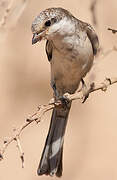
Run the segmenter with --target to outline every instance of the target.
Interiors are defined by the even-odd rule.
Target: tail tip
[[[50,172],[48,172],[43,169],[38,168],[37,171],[38,176],[45,175],[43,174],[48,175],[52,177],[55,175],[58,177],[61,177],[62,175],[62,171],[57,171],[57,172],[54,170]]]
[[[37,172],[38,175],[43,175],[43,173],[38,167]]]
[[[47,169],[43,169],[39,168],[37,170],[37,174],[40,176],[44,174],[48,175],[46,174],[48,174],[46,170]]]

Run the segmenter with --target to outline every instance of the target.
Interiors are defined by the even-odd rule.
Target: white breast
[[[62,94],[66,92],[73,93],[75,92],[78,87],[79,84],[82,77],[84,77],[91,67],[93,62],[93,55],[92,46],[85,32],[81,32],[77,35],[75,32],[75,25],[67,21],[61,21],[61,28],[56,25],[56,33],[53,33],[53,37],[51,37],[54,45],[53,50],[51,64],[51,80],[55,82],[57,89],[59,92],[59,94]]]

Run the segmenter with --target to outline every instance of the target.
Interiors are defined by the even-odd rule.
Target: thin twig
[[[22,168],[24,168],[24,153],[22,149],[19,137],[16,137],[16,139],[14,139],[17,143],[17,147],[20,153],[20,156],[22,164]]]
[[[117,30],[116,29],[108,28],[108,30],[112,31],[113,34],[117,33]]]
[[[20,157],[22,161],[22,167],[24,167],[24,153],[23,153],[20,141],[20,138],[21,134],[24,130],[26,128],[31,124],[37,122],[35,123],[39,123],[41,120],[44,114],[48,111],[52,110],[55,106],[59,108],[59,107],[63,106],[62,105],[61,101],[53,101],[53,99],[46,105],[40,105],[38,108],[36,112],[26,119],[25,123],[18,129],[15,129],[15,135],[14,135],[7,140],[4,141],[4,145],[0,150],[0,160],[4,159],[3,158],[3,156],[6,150],[9,145],[10,144],[15,141],[17,142],[17,146],[19,150],[20,154]],[[70,101],[77,100],[82,100],[86,97],[91,93],[99,90],[106,91],[108,87],[109,86],[113,84],[117,83],[117,78],[106,78],[104,81],[98,84],[96,83],[92,83],[84,90],[79,91],[73,94],[69,94],[67,93],[63,95]]]

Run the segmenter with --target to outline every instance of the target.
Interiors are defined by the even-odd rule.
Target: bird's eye
[[[49,20],[45,22],[45,26],[47,26],[47,27],[51,25],[51,21]]]

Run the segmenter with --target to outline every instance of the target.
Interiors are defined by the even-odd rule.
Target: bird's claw
[[[85,103],[85,102],[88,98],[89,97],[89,93],[87,93],[84,97],[83,101],[81,102],[84,103]]]
[[[88,89],[84,80],[82,78],[81,80],[82,84],[82,88],[83,94],[85,94],[82,102],[83,103],[87,100],[89,96],[89,92],[87,91]],[[88,93],[85,93],[86,91]]]
[[[84,97],[82,103],[84,103],[88,98],[90,93],[93,89],[95,85],[94,83],[95,82],[91,83],[89,88],[87,88],[86,83],[82,88],[83,93]]]
[[[61,102],[63,107],[67,108],[68,105],[70,101],[67,97],[63,95],[64,96],[60,96],[59,99]]]

